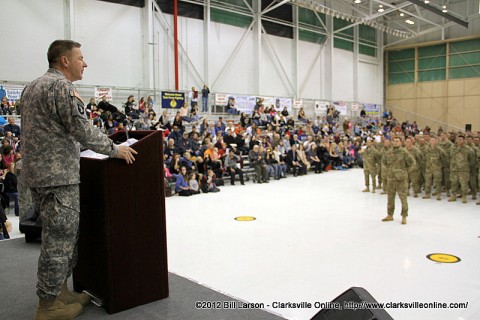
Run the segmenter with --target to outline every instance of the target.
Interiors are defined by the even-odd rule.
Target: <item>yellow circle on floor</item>
[[[438,253],[433,253],[435,254],[431,254],[427,255],[427,258],[433,261],[443,263],[456,263],[461,261],[462,260],[458,257],[450,254]]]
[[[255,217],[247,216],[241,216],[233,218],[237,221],[253,221],[257,219]]]

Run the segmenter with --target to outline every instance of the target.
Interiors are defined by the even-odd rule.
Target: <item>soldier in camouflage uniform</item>
[[[477,179],[479,182],[480,184],[480,135],[479,137],[478,135],[474,137],[474,143],[477,148],[478,151],[477,156],[477,167],[479,168],[479,172],[477,172]],[[479,201],[475,203],[478,205],[480,205],[480,201]]]
[[[425,141],[423,135],[419,135],[417,140],[418,144],[418,148],[421,152],[423,156],[423,160],[420,164],[420,179],[419,183],[421,188],[424,187],[425,183],[426,165],[425,153],[428,146]]]
[[[381,194],[387,194],[388,190],[387,191],[388,183],[388,176],[387,174],[383,174],[387,172],[387,170],[386,166],[383,161],[383,158],[388,151],[392,148],[390,139],[386,138],[385,139],[383,143],[383,147],[380,150],[379,155],[379,159],[381,163],[380,168],[381,173],[382,171],[382,176],[381,177],[383,192],[382,190]]]
[[[405,149],[411,154],[415,161],[415,164],[409,172],[408,174],[409,178],[409,184],[411,183],[413,191],[413,196],[416,198],[421,191],[419,182],[420,178],[420,164],[423,160],[423,155],[417,147],[413,145],[413,138],[408,137],[405,141]]]
[[[470,175],[470,181],[469,183],[472,195],[473,200],[477,199],[476,194],[477,196],[478,190],[478,161],[477,161],[480,151],[476,146],[473,141],[473,137],[469,134],[466,139],[466,145],[469,146],[474,154],[475,158],[474,165],[472,168],[472,172]]]
[[[451,148],[450,153],[451,163],[450,161],[451,177],[452,188],[451,197],[447,200],[451,202],[456,200],[458,189],[458,182],[461,186],[462,202],[467,203],[468,184],[470,179],[469,175],[473,171],[474,163],[476,160],[474,157],[473,151],[465,145],[465,139],[464,135],[458,135],[456,141],[456,145]]]
[[[442,132],[440,136],[440,140],[438,144],[445,152],[447,157],[447,165],[442,169],[443,173],[442,182],[443,180],[443,185],[445,188],[446,193],[449,198],[450,196],[451,185],[450,174],[450,150],[453,145],[453,144],[448,138],[446,133]]]
[[[358,153],[362,154],[363,160],[363,165],[366,189],[363,190],[363,192],[370,192],[369,186],[369,182],[371,176],[372,179],[372,193],[375,193],[376,185],[375,174],[376,176],[376,162],[378,158],[378,154],[377,150],[373,146],[373,142],[370,138],[367,141],[367,147],[364,149],[360,149]]]
[[[101,132],[93,128],[86,117],[85,107],[72,82],[82,79],[85,65],[79,43],[68,40],[57,40],[50,45],[47,55],[50,68],[44,75],[28,84],[22,94],[22,151],[24,155],[21,177],[24,186],[30,188],[34,204],[43,221],[41,250],[38,265],[37,294],[39,298],[36,315],[36,319],[70,319],[82,312],[83,308],[90,300],[87,295],[69,292],[67,282],[76,263],[80,205],[79,200],[79,183],[80,145],[111,157],[125,159],[128,163],[132,163],[134,150],[128,147],[117,146]]]
[[[374,146],[377,151],[378,155],[378,157],[376,162],[376,166],[377,172],[376,170],[377,182],[377,187],[380,188],[382,187],[382,182],[381,163],[381,155],[382,157],[381,150],[381,148],[382,150],[385,139],[383,135],[382,134],[380,142],[375,142],[373,146]]]
[[[425,155],[426,170],[425,181],[425,195],[422,199],[430,199],[431,196],[432,180],[435,184],[437,200],[441,200],[442,174],[442,168],[447,165],[447,158],[446,154],[443,149],[437,146],[437,139],[434,137],[430,137],[430,146],[426,148]]]
[[[382,162],[385,166],[387,170],[386,173],[388,176],[388,184],[387,188],[388,192],[387,215],[382,221],[393,221],[393,216],[395,208],[395,196],[397,192],[402,203],[402,209],[401,213],[402,217],[402,224],[407,224],[408,208],[407,196],[408,188],[408,172],[415,166],[415,161],[408,151],[401,147],[401,142],[400,138],[396,137],[393,140],[393,147],[386,153],[382,159]]]

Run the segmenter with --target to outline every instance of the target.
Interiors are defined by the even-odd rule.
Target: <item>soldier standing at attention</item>
[[[36,319],[72,319],[83,311],[83,306],[89,303],[90,299],[87,295],[70,292],[67,287],[67,280],[71,275],[76,262],[80,204],[79,193],[80,176],[79,172],[80,158],[80,145],[111,157],[123,159],[128,163],[133,163],[135,151],[128,147],[114,145],[109,138],[91,125],[87,118],[84,104],[72,83],[82,79],[84,68],[88,66],[83,59],[79,43],[68,40],[56,40],[50,46],[47,53],[49,68],[45,74],[27,85],[22,94],[22,150],[24,155],[22,173],[23,185],[30,188],[33,201],[43,221],[42,241],[37,274],[37,293],[39,300],[36,312]]]
[[[450,202],[456,201],[458,190],[458,183],[461,186],[462,202],[467,203],[468,186],[470,178],[470,174],[475,165],[474,163],[476,160],[474,157],[473,151],[465,145],[465,137],[462,133],[456,137],[456,144],[451,148],[450,153],[451,162],[450,165],[452,189],[451,196],[448,200]]]
[[[360,149],[359,152],[363,157],[363,165],[366,189],[363,190],[363,192],[370,192],[369,186],[369,182],[371,176],[372,179],[372,193],[375,193],[376,185],[375,174],[376,176],[376,162],[378,158],[378,154],[377,150],[373,146],[373,141],[369,138],[367,141],[367,145],[365,149]]]
[[[386,155],[386,154],[391,148],[391,142],[389,138],[385,138],[383,142],[383,147],[381,147],[380,152],[380,157],[381,161],[380,170],[382,174],[381,178],[383,191],[382,190],[381,194],[387,194],[388,192],[388,176],[386,173],[388,169],[383,161],[383,159]]]
[[[442,168],[447,165],[447,157],[445,152],[437,145],[437,141],[435,137],[430,137],[430,145],[425,151],[425,161],[426,165],[425,184],[425,195],[422,199],[430,199],[431,195],[432,181],[434,182],[436,188],[436,192],[437,200],[441,200],[442,171]]]
[[[387,152],[382,159],[382,163],[386,168],[386,173],[388,177],[387,183],[388,183],[387,189],[388,193],[387,216],[381,221],[393,221],[393,216],[395,208],[395,195],[398,193],[402,206],[402,212],[401,210],[402,219],[401,224],[407,224],[408,208],[407,198],[408,186],[408,172],[412,169],[415,164],[415,161],[408,151],[401,147],[402,143],[399,137],[395,137],[393,140],[393,148],[388,151]]]
[[[411,183],[414,194],[413,197],[417,198],[419,193],[421,192],[420,187],[420,164],[423,160],[423,155],[419,149],[415,146],[413,144],[412,138],[408,137],[405,141],[405,149],[411,154],[415,161],[415,164],[410,172],[408,172],[409,180],[410,184]]]
[[[474,154],[475,161],[474,162],[470,176],[470,187],[472,195],[472,200],[476,200],[477,198],[476,196],[478,192],[478,163],[477,159],[480,152],[478,148],[476,146],[473,141],[473,137],[469,134],[466,138],[466,145],[469,146]]]
[[[425,141],[423,134],[418,136],[418,141],[417,139],[419,149],[423,155],[423,160],[420,164],[420,186],[421,188],[425,186],[426,163],[425,154],[426,150],[428,147],[427,143]]]
[[[440,140],[437,144],[445,151],[447,158],[447,164],[446,166],[442,168],[443,174],[443,184],[445,188],[447,197],[450,197],[451,182],[450,177],[450,150],[453,145],[453,144],[448,138],[446,133],[442,132],[440,136]]]

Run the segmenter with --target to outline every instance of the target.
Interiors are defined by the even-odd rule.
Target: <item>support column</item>
[[[173,0],[174,2],[174,40],[173,38],[174,46],[174,63],[175,83],[175,90],[179,91],[179,73],[178,68],[179,70],[178,57],[178,0]]]
[[[63,2],[63,6],[64,14],[63,12],[64,20],[64,39],[69,40],[73,40],[75,37],[74,27],[75,23],[74,6],[74,0],[64,0]]]
[[[294,23],[293,48],[293,85],[295,90],[294,94],[295,98],[299,98],[300,96],[300,90],[301,90],[298,77],[299,73],[298,68],[299,62],[299,58],[298,56],[299,52],[298,48],[299,42],[299,19],[298,10],[299,10],[298,6],[293,6],[293,19]]]
[[[255,41],[254,48],[254,58],[255,90],[254,94],[260,95],[262,91],[261,90],[261,83],[262,75],[261,77],[262,69],[261,71],[262,47],[262,34],[261,11],[261,0],[253,0],[253,6],[255,23],[253,28],[254,32],[253,31]]]
[[[210,15],[211,17],[210,12],[211,7],[210,4],[210,0],[205,0],[204,15],[204,75],[203,77],[205,82],[204,84],[206,84],[210,87],[209,70],[209,59],[210,53],[209,55],[210,49],[210,32],[211,26],[210,19],[211,21]],[[202,84],[200,88],[201,89],[203,88],[203,84]]]

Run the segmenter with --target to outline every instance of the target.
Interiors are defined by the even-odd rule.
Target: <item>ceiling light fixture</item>
[[[425,0],[424,3],[427,4],[431,1],[428,0]]]
[[[448,12],[447,7],[448,6],[444,5],[442,7],[442,11],[443,13],[447,13]]]
[[[384,10],[383,5],[380,4],[378,9],[376,10],[379,12],[383,12]]]
[[[408,19],[404,21],[407,22],[405,23],[412,25],[413,25],[416,23],[412,20]]]
[[[355,0],[354,3],[357,4],[361,3],[363,1],[361,0]]]

